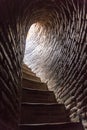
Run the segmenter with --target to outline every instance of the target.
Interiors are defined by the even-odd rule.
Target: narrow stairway
[[[21,112],[21,122],[19,126],[20,128],[20,130],[55,130],[83,130],[81,123],[77,122],[70,122],[70,120],[68,116],[68,114],[65,108],[64,104],[58,104],[55,98],[53,91],[49,91],[47,87],[47,84],[41,82],[40,78],[39,78],[25,65],[23,65],[22,72],[23,70],[22,91],[22,95]]]

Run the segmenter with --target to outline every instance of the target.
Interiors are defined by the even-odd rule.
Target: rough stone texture
[[[18,123],[19,112],[20,104],[20,94],[19,94],[21,86],[21,66],[23,58],[26,38],[28,31],[30,27],[33,23],[37,23],[36,28],[36,33],[31,36],[31,42],[29,46],[29,50],[26,51],[25,62],[32,68],[34,72],[36,72],[38,76],[40,76],[43,81],[48,82],[49,89],[53,89],[59,102],[63,102],[68,110],[69,110],[71,119],[75,121],[79,116],[87,130],[87,70],[87,13],[87,0],[1,0],[0,3],[0,63],[1,61],[0,70],[0,118],[1,122],[6,123],[8,128]]]
[[[51,7],[46,7],[39,12],[40,18],[41,19],[42,17],[43,22],[39,21],[30,28],[29,36],[28,36],[25,54],[25,60],[24,58],[25,63],[31,67],[34,72],[36,72],[37,76],[41,77],[42,81],[47,82],[48,84],[49,89],[51,89],[55,91],[56,96],[57,100],[64,103],[66,107],[69,111],[69,114],[72,121],[78,121],[80,117],[84,125],[87,125],[87,72],[87,34],[86,36],[87,30],[87,1],[78,1],[80,0],[74,1],[67,0],[65,1],[54,1],[52,5],[48,5]],[[35,29],[32,31],[33,27]],[[47,13],[44,12],[46,11]]]
[[[15,10],[13,8],[14,4],[13,7],[10,2],[11,2],[10,0],[6,1],[2,0],[1,2],[0,0],[0,129],[7,130],[16,130],[18,122],[19,122],[20,108],[20,94],[21,88],[20,90],[21,84],[21,66],[23,58],[24,48],[24,42],[21,38],[21,34],[22,30],[21,27],[20,22],[17,24],[18,19],[14,18],[16,17],[14,13]],[[2,123],[2,127],[1,125]]]

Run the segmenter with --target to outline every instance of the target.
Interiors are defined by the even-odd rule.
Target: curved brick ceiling
[[[82,118],[83,118],[82,122],[86,125],[87,115],[87,63],[87,38],[86,34],[87,30],[87,3],[86,1],[76,0],[75,1],[71,0],[64,0],[60,1],[54,0],[53,1],[43,2],[39,3],[35,8],[34,12],[33,13],[33,17],[31,16],[33,22],[29,21],[33,24],[34,23],[34,29],[33,33],[28,36],[27,42],[27,46],[26,48],[24,61],[27,64],[31,67],[33,71],[37,73],[37,75],[41,77],[42,81],[47,82],[49,89],[53,89],[56,95],[58,101],[59,101],[63,102],[66,106],[66,107],[70,112],[70,116],[72,120],[78,120],[78,114]]]
[[[14,39],[18,44],[14,47],[17,52],[21,47],[20,52],[22,54],[24,53],[25,43],[26,38],[28,31],[32,24],[36,23],[36,32],[34,33],[30,36],[29,44],[29,48],[26,49],[25,56],[25,62],[36,72],[38,76],[40,76],[42,80],[48,83],[49,88],[53,89],[56,95],[57,99],[65,104],[67,109],[69,110],[69,114],[72,120],[78,120],[78,117],[81,117],[81,119],[86,129],[87,127],[87,33],[87,0],[12,0],[14,1],[9,0],[6,2],[3,0],[4,1],[0,1],[0,13],[4,16],[0,18],[0,22],[3,26],[2,31],[5,27],[6,28],[7,34],[11,31],[13,35]],[[23,54],[21,57],[19,62],[21,62],[23,58]],[[19,53],[16,55],[20,55]]]

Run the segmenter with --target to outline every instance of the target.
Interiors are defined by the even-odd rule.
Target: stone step
[[[18,130],[84,130],[81,124],[80,123],[76,123],[66,122],[68,123],[63,123],[57,124],[59,123],[44,124],[20,124],[19,127],[20,129]]]
[[[37,90],[26,88],[22,88],[22,102],[36,103],[57,103],[56,99],[54,95],[53,91],[45,91]]]
[[[67,113],[64,105],[63,104],[59,104],[49,103],[51,104],[46,103],[44,104],[40,103],[36,104],[38,103],[22,103],[21,112],[21,123],[27,124],[25,123],[30,124],[45,123],[50,123],[61,122],[65,122],[69,121],[69,118],[67,117]]]
[[[32,71],[29,67],[28,69],[28,66],[24,64],[23,64],[22,68],[22,72],[28,73],[34,76],[35,76],[37,75],[33,72]]]
[[[31,76],[36,76],[36,74],[31,71],[23,69],[22,68],[22,72],[28,74],[33,75]]]
[[[30,75],[36,76],[36,75],[30,68],[26,68],[22,67],[22,72],[32,74]]]
[[[28,73],[24,73],[23,71],[23,78],[25,78],[39,82],[41,82],[40,78],[39,78]]]
[[[22,69],[23,69],[27,70],[32,71],[31,68],[30,68],[25,64],[22,65]]]
[[[44,90],[48,90],[47,85],[46,83],[39,82],[33,81],[35,80],[30,80],[26,78],[23,78],[22,81],[22,86],[25,87],[33,89]]]

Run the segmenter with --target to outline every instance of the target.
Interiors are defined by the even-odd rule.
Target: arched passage
[[[50,0],[44,0],[46,1],[38,0],[31,1],[19,0],[15,0],[11,2],[11,0],[4,0],[0,2],[0,17],[1,15],[0,24],[0,38],[1,54],[0,52],[1,60],[1,76],[0,80],[1,84],[1,100],[1,112],[5,114],[2,114],[1,118],[4,123],[4,116],[9,113],[11,117],[8,116],[7,119],[11,118],[13,123],[17,123],[19,109],[20,103],[20,98],[21,72],[21,67],[24,55],[25,46],[26,42],[26,37],[29,29],[33,23],[40,23],[40,30],[36,37],[32,39],[35,44],[32,46],[34,50],[29,53],[30,63],[31,68],[46,82],[48,82],[48,86],[55,91],[56,97],[62,101],[70,111],[70,116],[72,120],[76,120],[79,115],[80,115],[83,122],[87,121],[87,96],[86,98],[87,92],[87,63],[87,38],[86,34],[87,30],[87,0]],[[9,111],[11,109],[12,113]],[[8,124],[10,123],[8,120]],[[44,38],[43,36],[44,33]]]

